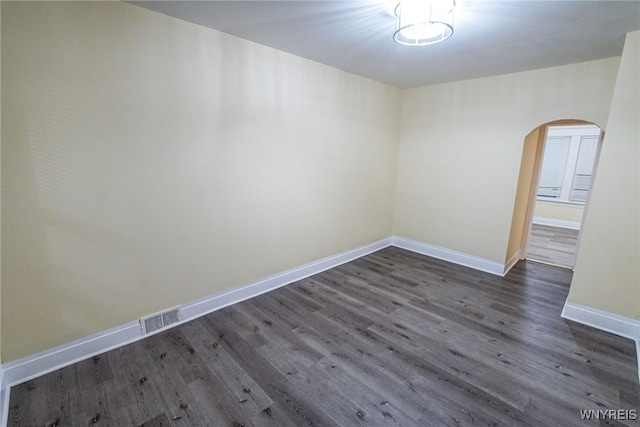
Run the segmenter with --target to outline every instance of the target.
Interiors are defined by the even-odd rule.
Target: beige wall
[[[582,239],[568,301],[593,307],[640,320],[640,122],[640,32],[634,32],[627,35],[618,73],[609,120],[604,139],[582,234]]]
[[[581,223],[584,207],[580,205],[573,205],[559,204],[540,202],[536,202],[534,216],[539,217],[552,219],[566,221],[576,222]]]
[[[391,235],[399,126],[400,90],[319,64],[124,3],[2,3],[2,105],[5,116],[2,129],[2,357],[6,362],[190,300],[228,290],[281,271]]]
[[[474,255],[502,263],[506,258],[523,146],[525,136],[541,124],[560,119],[583,119],[605,128],[608,115],[619,58],[603,60],[546,69],[404,90],[399,153],[394,231],[396,235]]]

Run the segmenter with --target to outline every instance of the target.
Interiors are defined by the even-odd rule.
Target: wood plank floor
[[[575,264],[577,249],[577,243],[579,231],[570,229],[537,224],[533,223],[527,247],[527,258],[533,260],[540,261],[566,267],[573,268]]]
[[[11,388],[9,426],[392,426],[445,426],[468,425],[515,426],[581,426],[580,409],[639,409],[640,401],[634,342],[560,318],[572,271],[525,261],[516,265],[505,279],[390,247],[336,268],[219,311],[132,344]],[[638,425],[638,421],[611,421],[607,425]]]

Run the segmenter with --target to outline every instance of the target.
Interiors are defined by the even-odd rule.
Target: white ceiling
[[[640,29],[640,1],[576,1],[470,0],[458,1],[455,18],[455,30],[452,37],[440,44],[422,47],[404,47],[393,42],[392,35],[395,29],[394,2],[377,0],[335,1],[131,1],[135,5],[215,29],[375,80],[402,88],[413,87],[582,62],[621,55],[625,33]]]

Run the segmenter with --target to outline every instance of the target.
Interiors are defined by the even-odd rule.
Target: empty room
[[[130,1],[42,2],[0,1],[1,145],[0,426],[435,426],[468,425],[525,426],[640,425],[640,1]],[[561,234],[569,234],[575,250],[560,263],[545,258]]]

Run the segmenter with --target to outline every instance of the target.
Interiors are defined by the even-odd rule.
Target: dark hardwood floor
[[[11,388],[9,426],[374,426],[439,426],[462,425],[534,426],[575,426],[599,424],[581,420],[580,411],[610,409],[639,410],[640,400],[634,342],[560,318],[572,273],[568,270],[530,262],[520,262],[504,279],[391,247],[352,262],[206,316],[134,343]],[[608,421],[607,425],[638,425],[638,420]]]

